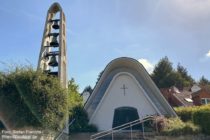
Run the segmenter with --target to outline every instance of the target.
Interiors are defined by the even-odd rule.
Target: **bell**
[[[54,76],[58,76],[58,72],[50,72],[47,74]]]
[[[57,20],[55,20],[54,22],[53,20],[53,25],[51,26],[55,29],[59,29],[59,25]]]
[[[54,55],[52,55],[50,60],[48,64],[50,66],[54,67],[58,66],[58,61],[57,63],[56,56]]]
[[[59,44],[57,40],[57,36],[53,36],[51,42],[50,41],[50,46],[57,47],[59,46]]]

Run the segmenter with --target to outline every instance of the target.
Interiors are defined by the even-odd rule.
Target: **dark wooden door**
[[[137,109],[132,107],[119,107],[121,108],[116,108],[114,112],[114,117],[112,126],[113,128],[124,124],[130,122],[134,121],[135,120],[139,119],[139,117]],[[140,129],[138,124],[137,126],[133,126],[133,129]],[[129,129],[131,128],[126,128]]]

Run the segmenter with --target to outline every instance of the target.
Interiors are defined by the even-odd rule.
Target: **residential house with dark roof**
[[[173,86],[169,88],[164,88],[160,89],[160,90],[162,94],[169,103],[170,105],[174,107],[183,106],[191,106],[195,105],[197,106],[206,104],[210,104],[210,86],[203,86],[201,87],[197,85],[193,85],[192,87],[185,87],[182,89],[181,90]]]
[[[173,86],[169,88],[164,88],[160,89],[161,92],[163,96],[164,96],[171,106],[175,107],[182,106],[192,106],[194,105],[193,102],[191,94],[192,94],[191,88],[186,87],[181,90],[180,90],[174,86]]]
[[[194,105],[200,106],[199,105],[209,104],[210,102],[210,86],[203,86],[205,87],[201,87],[201,89],[197,91],[192,93],[192,99],[194,103]]]

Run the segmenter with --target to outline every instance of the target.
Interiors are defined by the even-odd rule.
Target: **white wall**
[[[90,95],[90,93],[86,91],[87,92],[82,93],[83,101],[85,104]]]
[[[96,110],[90,119],[90,124],[94,124],[98,127],[99,131],[111,129],[112,127],[113,120],[114,114],[114,110],[119,107],[127,106],[136,108],[138,110],[139,118],[144,117],[147,115],[157,114],[158,112],[152,104],[145,95],[146,93],[144,95],[144,91],[132,75],[128,73],[123,72],[118,74],[113,78],[113,79],[97,108],[96,109]],[[124,92],[122,88],[124,84],[129,89],[126,89],[126,93],[124,96]]]

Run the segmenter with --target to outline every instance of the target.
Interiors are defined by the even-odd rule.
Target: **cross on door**
[[[122,88],[121,86],[121,89],[123,89],[124,95],[125,97],[126,91],[124,90],[128,89],[125,85],[124,83]]]

